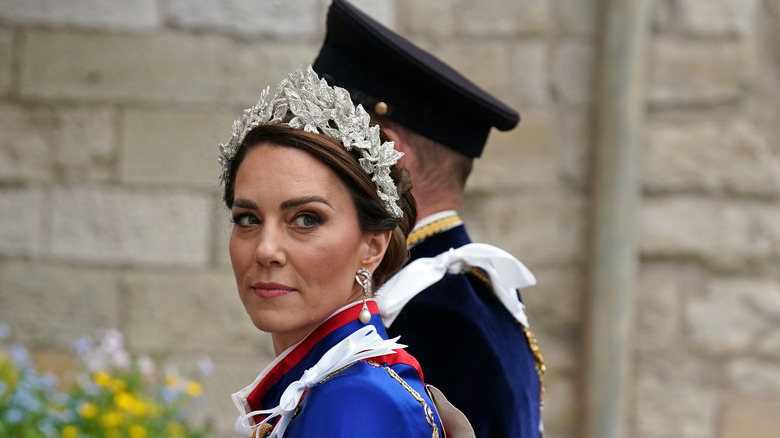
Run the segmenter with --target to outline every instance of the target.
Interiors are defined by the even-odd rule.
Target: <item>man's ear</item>
[[[403,167],[410,171],[413,175],[416,167],[416,157],[413,150],[405,140],[398,132],[391,128],[383,128],[383,130],[390,140],[394,142],[394,147],[397,151],[401,152],[405,155],[400,158],[398,163],[400,167]]]
[[[384,256],[390,240],[391,239],[392,231],[388,230],[389,231],[375,232],[368,232],[364,234],[365,242],[367,246],[367,250],[362,260],[362,265],[367,267],[373,272],[380,264]]]

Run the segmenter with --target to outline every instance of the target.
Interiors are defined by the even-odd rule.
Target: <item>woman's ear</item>
[[[364,235],[366,240],[367,250],[362,261],[363,266],[367,267],[373,272],[378,267],[382,260],[389,244],[392,233],[389,229],[388,231],[376,232],[368,232]]]

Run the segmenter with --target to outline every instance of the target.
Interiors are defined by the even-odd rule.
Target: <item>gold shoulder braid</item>
[[[536,370],[540,384],[540,409],[543,409],[544,405],[543,397],[545,392],[543,376],[546,371],[546,366],[544,363],[543,353],[541,349],[538,345],[538,342],[532,332],[527,327],[523,326],[522,328],[528,342],[531,351],[534,357]],[[464,270],[461,270],[460,274],[472,275],[490,287],[491,283],[489,277],[479,268],[468,266],[464,266]]]
[[[398,382],[422,405],[426,419],[432,430],[432,438],[439,438],[439,431],[431,408],[419,394],[419,393],[410,386],[393,370],[385,365],[381,365],[373,361],[365,361],[371,366],[384,369],[388,372],[390,376]]]
[[[273,425],[266,423],[260,426],[256,426],[252,431],[252,434],[247,438],[253,438],[257,437],[262,438],[267,438],[273,430]],[[258,433],[257,429],[260,429],[259,434]]]
[[[449,216],[436,221],[411,232],[407,238],[407,246],[410,247],[424,239],[454,226],[462,222],[461,218],[457,215]]]

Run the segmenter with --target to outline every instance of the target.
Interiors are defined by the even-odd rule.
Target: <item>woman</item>
[[[245,111],[243,117],[234,123],[231,141],[220,146],[225,204],[232,214],[234,225],[230,240],[230,254],[240,297],[256,328],[271,333],[277,358],[250,385],[232,396],[241,414],[235,429],[246,436],[375,436],[434,437],[443,435],[441,420],[425,387],[417,361],[403,350],[404,346],[388,340],[371,293],[404,264],[407,253],[405,239],[417,216],[408,174],[394,165],[401,154],[394,150],[391,142],[381,141],[379,127],[370,127],[367,112],[353,105],[346,90],[326,85],[310,68],[293,73],[278,86],[273,97],[266,88],[256,106]]]

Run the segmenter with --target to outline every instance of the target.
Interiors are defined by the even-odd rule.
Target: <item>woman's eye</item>
[[[231,221],[235,224],[241,227],[245,227],[259,224],[259,220],[254,216],[247,213],[243,214],[234,215]]]
[[[313,213],[307,213],[302,213],[296,216],[293,220],[294,225],[300,228],[311,228],[323,222],[322,221],[319,216]]]

